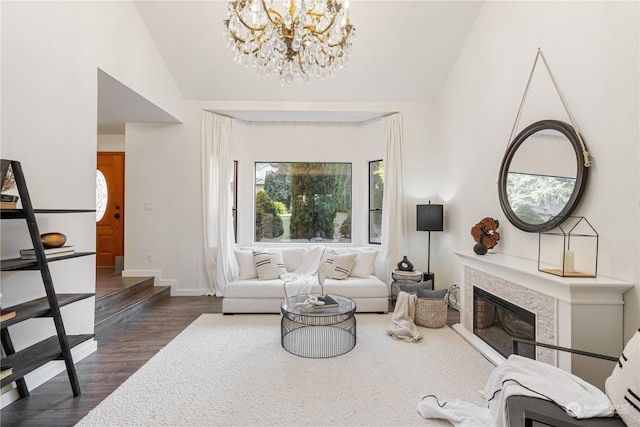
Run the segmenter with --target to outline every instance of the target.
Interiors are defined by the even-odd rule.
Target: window
[[[384,169],[382,160],[369,161],[369,243],[374,244],[381,244],[381,233],[383,200],[384,180]]]
[[[295,163],[255,163],[255,242],[351,242],[352,163]]]
[[[238,165],[238,161],[233,161],[233,167],[231,180],[230,185],[231,196],[232,216],[233,225],[234,233],[234,238],[237,243],[237,179],[238,173],[237,169]]]
[[[105,214],[108,200],[108,194],[107,183],[105,177],[101,171],[97,169],[96,176],[96,222],[101,221]]]

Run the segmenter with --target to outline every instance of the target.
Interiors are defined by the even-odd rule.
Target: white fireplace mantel
[[[537,262],[498,253],[479,255],[469,251],[455,251],[464,267],[461,289],[462,294],[461,323],[453,327],[458,332],[496,365],[505,359],[473,333],[473,287],[476,286],[536,314],[536,341],[615,356],[621,353],[623,345],[623,321],[624,293],[632,288],[633,284],[619,280],[600,276],[593,278],[562,277],[538,271]],[[538,347],[537,358],[567,370],[600,387],[604,386],[604,381],[611,371],[611,364],[590,361],[583,357],[552,352]]]
[[[464,265],[524,286],[569,304],[623,304],[623,294],[634,286],[630,283],[615,279],[599,276],[594,278],[563,277],[538,271],[537,262],[498,253],[490,253],[481,256],[472,252],[456,251],[455,253]]]

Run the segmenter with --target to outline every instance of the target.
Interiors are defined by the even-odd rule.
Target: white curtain
[[[376,267],[379,277],[390,284],[391,274],[397,264],[406,253],[407,214],[405,205],[403,169],[403,123],[401,114],[393,114],[382,119],[386,142],[386,154],[384,159],[384,183],[381,236],[381,246],[382,252]]]
[[[234,119],[203,111],[201,116],[202,120],[202,130],[201,134],[202,154],[201,164],[202,174],[202,190],[205,269],[209,280],[210,291],[208,295],[224,296],[224,288],[234,277],[233,251],[235,243],[233,228],[231,190],[230,186],[233,170]]]

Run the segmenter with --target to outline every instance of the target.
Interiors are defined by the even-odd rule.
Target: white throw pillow
[[[357,254],[354,265],[349,275],[353,277],[367,278],[371,275],[374,268],[378,252],[376,249],[370,248],[350,248],[348,252]]]
[[[283,274],[287,273],[282,256],[281,251],[266,252],[268,251],[253,251],[253,257],[258,277],[261,280],[265,280],[278,279]]]
[[[234,251],[239,268],[238,277],[243,280],[254,279],[258,277],[258,274],[256,269],[252,250],[241,250],[235,249]]]
[[[281,251],[284,263],[287,271],[292,272],[296,271],[297,269],[301,267],[308,253],[307,248],[282,248]]]
[[[626,345],[610,377],[608,377],[605,383],[605,391],[615,408],[617,413],[627,426],[632,427],[640,427],[640,328]]]
[[[329,254],[325,260],[325,273],[327,278],[332,279],[344,280],[348,277],[350,272],[353,267],[357,254],[337,255]]]

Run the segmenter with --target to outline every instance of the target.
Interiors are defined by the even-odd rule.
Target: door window
[[[103,217],[105,213],[107,205],[108,199],[108,192],[106,179],[100,170],[97,170],[96,179],[96,222],[99,222]]]

